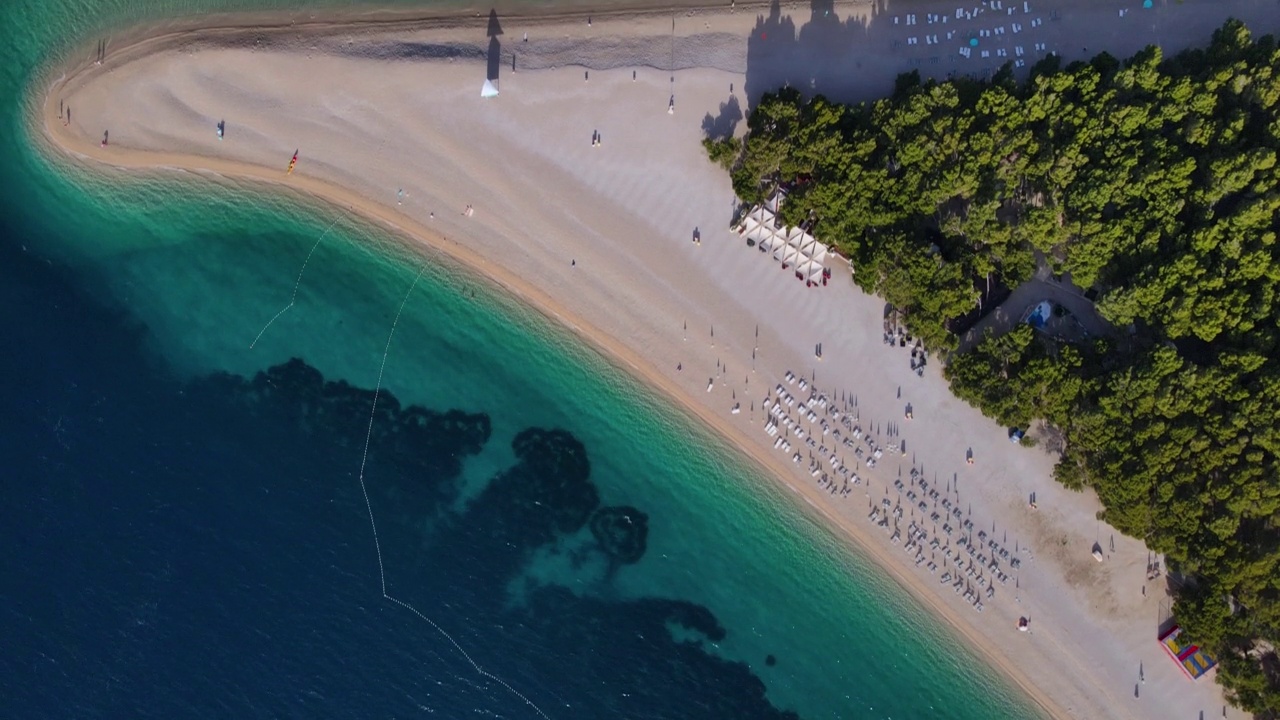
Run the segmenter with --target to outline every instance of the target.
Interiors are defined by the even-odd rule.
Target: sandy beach
[[[1003,428],[952,396],[933,357],[921,378],[911,371],[908,350],[882,342],[883,302],[856,289],[842,260],[828,260],[831,282],[811,289],[729,228],[736,202],[726,173],[708,161],[699,143],[706,128],[744,130],[743,115],[760,92],[787,83],[852,102],[884,95],[899,72],[982,74],[1017,58],[1031,64],[1050,51],[1072,60],[1106,49],[1121,58],[1154,41],[1170,52],[1205,41],[1224,18],[1240,17],[1258,34],[1276,30],[1276,5],[1255,0],[1169,3],[1144,11],[1140,2],[1009,2],[957,20],[956,4],[827,5],[523,15],[468,13],[432,19],[396,17],[212,17],[199,26],[148,28],[75,53],[37,92],[32,126],[57,160],[93,173],[196,173],[319,197],[407,240],[432,257],[446,256],[558,321],[741,449],[838,534],[879,565],[1054,718],[1221,718],[1224,700],[1212,680],[1190,681],[1164,654],[1155,637],[1170,605],[1163,580],[1146,580],[1147,548],[1098,522],[1093,494],[1068,492],[1053,481],[1051,453],[1010,443]],[[941,551],[932,574],[867,518],[870,506],[888,499],[933,535],[939,526],[892,484],[915,466],[973,522],[1022,561],[979,612],[939,578],[945,570]],[[788,370],[831,398],[855,398],[859,425],[886,449],[874,470],[837,445],[837,453],[863,480],[846,495],[821,486],[764,432],[763,402],[780,382],[801,401],[809,395],[784,379]],[[964,32],[998,28],[986,59],[957,54]],[[487,79],[497,87],[497,97],[480,97]],[[1015,629],[1022,616],[1031,618],[1031,633]],[[1107,557],[1098,563],[1090,553],[1097,542]]]

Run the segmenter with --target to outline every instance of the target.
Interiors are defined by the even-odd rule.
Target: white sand
[[[1010,25],[996,14],[963,26],[926,24],[927,12],[954,14],[954,5],[896,6],[865,26],[821,17],[799,37],[782,17],[752,34],[757,12],[678,14],[673,43],[671,15],[578,17],[558,20],[504,19],[498,99],[479,98],[486,71],[486,17],[424,26],[318,25],[252,33],[196,31],[155,37],[113,51],[102,66],[81,62],[43,98],[43,134],[53,145],[94,166],[194,168],[288,186],[331,200],[455,256],[553,317],[680,402],[751,455],[955,629],[1056,718],[1219,718],[1222,698],[1210,680],[1193,683],[1161,652],[1155,632],[1169,605],[1162,584],[1151,583],[1141,595],[1147,551],[1139,542],[1115,535],[1115,551],[1100,565],[1089,554],[1095,540],[1107,548],[1114,531],[1095,521],[1096,498],[1063,490],[1051,480],[1052,456],[1008,443],[1006,431],[951,396],[935,362],[921,380],[908,370],[908,353],[881,343],[882,302],[859,292],[836,261],[830,287],[810,290],[726,228],[735,202],[725,173],[707,162],[699,146],[702,120],[731,98],[787,80],[822,89],[843,100],[885,93],[897,72],[914,67],[943,74],[963,64],[929,58],[957,45],[892,44],[953,29]],[[787,369],[816,378],[820,389],[856,392],[864,426],[895,422],[929,479],[958,477],[961,507],[971,507],[976,530],[996,525],[995,537],[1025,548],[1017,603],[1012,579],[978,614],[866,520],[868,501],[899,494],[886,484],[910,464],[887,454],[865,485],[843,499],[824,492],[761,433],[760,401]],[[1135,3],[1093,3],[1050,21],[1047,3],[1031,3],[1044,25],[1016,36],[1028,53],[1037,41],[1073,57],[1064,39],[1088,37],[1089,49],[1125,54],[1156,38],[1172,49],[1201,41],[1228,14],[1264,28],[1274,3],[1189,2],[1145,12]],[[283,175],[295,147],[302,152],[295,174]],[[73,123],[58,120],[59,100],[73,109]],[[1033,633],[1014,630],[1020,615],[1032,617]],[[1140,662],[1146,671],[1140,699],[1133,698]],[[743,404],[741,415],[729,415],[731,390]],[[228,123],[224,141],[214,137],[218,120]],[[915,12],[918,26],[892,25]],[[1031,492],[1038,494],[1038,513],[1025,506]],[[808,10],[795,8],[797,26],[807,22]],[[814,361],[814,344],[823,344],[823,361]],[[666,111],[674,87],[676,113]],[[970,446],[979,462],[965,465]]]

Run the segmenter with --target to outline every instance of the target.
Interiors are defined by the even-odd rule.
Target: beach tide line
[[[380,586],[382,598],[406,609],[431,626],[459,652],[476,673],[501,685],[510,693],[523,701],[545,720],[552,719],[535,703],[500,677],[486,670],[447,632],[440,625],[409,603],[390,595],[387,591],[386,575],[375,518],[368,495],[365,474],[377,404],[386,363],[397,326],[408,300],[428,265],[424,261],[400,304],[388,335],[377,378],[358,479],[365,502],[373,536],[379,572]]]

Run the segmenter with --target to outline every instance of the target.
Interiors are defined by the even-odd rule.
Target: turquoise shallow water
[[[23,129],[19,100],[35,69],[74,36],[94,37],[95,28],[201,10],[206,4],[22,3],[4,5],[4,131],[15,142],[4,164],[3,235],[7,336],[26,339],[7,358],[23,381],[5,405],[17,494],[0,535],[41,549],[5,560],[17,580],[0,588],[13,610],[0,621],[25,628],[7,662],[24,691],[0,694],[0,716],[22,717],[158,716],[198,692],[183,716],[369,716],[423,713],[537,717],[533,709],[472,668],[462,651],[555,717],[770,717],[776,708],[808,718],[1029,718],[1029,708],[876,571],[848,553],[721,444],[565,333],[449,266],[424,261],[373,230],[320,206],[201,181],[104,183],[64,176],[36,156]],[[379,598],[377,562],[357,480],[371,396],[363,395],[320,419],[296,420],[305,392],[281,381],[270,387],[199,380],[217,372],[246,377],[298,357],[328,380],[373,389],[392,321],[412,284],[382,375],[382,387],[401,402],[486,417],[487,438],[406,445],[383,433],[397,418],[377,424],[367,476],[390,588],[440,624],[461,647]],[[647,548],[638,563],[613,563],[583,522],[545,528],[534,506],[558,512],[576,493],[596,493],[599,506],[633,508],[647,516]],[[589,459],[589,480],[543,487],[568,461],[532,460],[512,445],[529,428],[563,428]],[[141,692],[150,674],[170,678],[170,700]],[[304,259],[311,253],[293,306],[253,340],[288,302]],[[67,532],[99,538],[95,544],[68,542]]]

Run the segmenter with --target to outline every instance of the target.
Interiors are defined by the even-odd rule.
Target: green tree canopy
[[[1019,285],[1043,266],[1096,293],[1098,310],[1118,332],[1080,345],[1048,341],[1025,325],[946,358],[953,392],[1006,425],[1025,426],[1039,418],[1059,428],[1064,448],[1055,476],[1069,487],[1093,487],[1103,501],[1107,521],[1164,554],[1186,583],[1175,609],[1184,627],[1220,660],[1219,680],[1235,703],[1267,717],[1280,714],[1280,514],[1280,170],[1280,48],[1270,36],[1254,40],[1242,23],[1230,21],[1214,33],[1210,45],[1167,59],[1153,46],[1122,62],[1106,54],[1064,67],[1055,56],[1038,63],[1020,84],[1007,67],[990,80],[923,81],[914,73],[901,77],[891,97],[850,107],[788,89],[764,97],[748,118],[749,131],[731,174],[739,198],[754,203],[778,185],[788,189],[784,220],[817,218],[814,233],[854,262],[856,282],[902,309],[914,334],[944,353],[958,347],[957,323],[974,321],[987,288]]]

